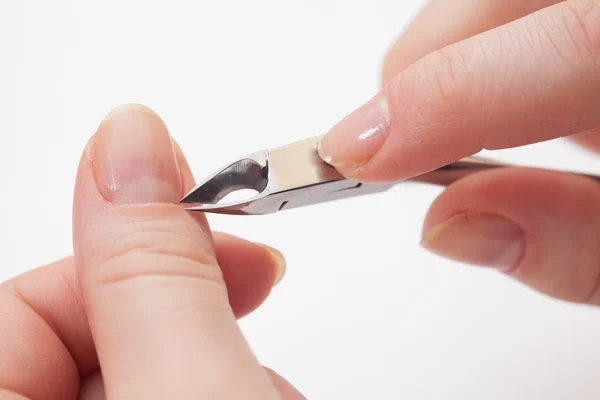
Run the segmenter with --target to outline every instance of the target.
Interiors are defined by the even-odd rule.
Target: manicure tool
[[[213,213],[237,215],[263,215],[310,205],[386,191],[401,182],[385,183],[362,183],[346,178],[319,157],[317,148],[323,136],[319,136],[276,148],[262,150],[238,159],[216,171],[201,182],[182,199],[180,203],[191,204],[185,210]],[[475,156],[471,156],[406,181],[446,186],[462,178],[477,172],[490,169],[509,166]],[[258,194],[244,200],[220,204],[219,202],[229,194],[242,189],[252,189]],[[600,181],[600,177],[581,174],[577,174],[584,176]]]

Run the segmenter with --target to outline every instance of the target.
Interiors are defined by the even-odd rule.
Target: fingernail
[[[267,245],[261,244],[262,247],[266,249],[271,257],[275,263],[276,268],[275,270],[275,274],[273,286],[274,286],[280,282],[285,274],[286,268],[286,261],[282,253],[276,249],[272,247]]]
[[[178,202],[181,194],[180,175],[172,140],[162,120],[152,110],[140,105],[132,104],[119,107],[109,113],[101,123],[95,136],[93,156],[97,184],[102,195],[109,201],[116,204],[129,204],[163,202]]]
[[[430,229],[423,235],[422,246],[434,253],[453,260],[470,264],[493,267],[503,270],[508,270],[516,267],[521,258],[525,245],[524,233],[518,226],[504,218],[494,215],[473,213],[456,216]]]
[[[320,157],[326,162],[337,168],[357,168],[364,164],[372,158],[382,146],[390,131],[390,117],[388,104],[384,94],[380,93],[335,125],[323,138],[319,146]]]

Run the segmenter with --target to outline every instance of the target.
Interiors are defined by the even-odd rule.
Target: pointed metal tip
[[[213,205],[218,203],[229,194],[235,191],[243,189],[251,189],[261,192],[265,189],[268,183],[267,155],[267,151],[261,151],[250,156],[239,159],[214,172],[207,177],[181,199],[179,203],[186,204],[208,204]]]
[[[197,198],[198,197],[196,194],[199,188],[199,186],[197,186],[186,194],[180,201],[181,204],[194,204],[198,203]]]
[[[203,205],[198,205],[184,208],[186,211],[197,212],[213,213],[218,214],[241,215],[252,215],[253,213],[247,210],[248,202],[242,202],[242,203],[222,205],[215,205],[211,204]]]

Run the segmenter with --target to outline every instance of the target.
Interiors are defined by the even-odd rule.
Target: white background
[[[378,90],[382,55],[420,7],[423,1],[395,0],[361,1],[321,0],[285,1],[142,1],[8,0],[1,8],[14,8],[2,18],[3,47],[16,66],[3,64],[1,93],[10,95],[3,108],[8,125],[2,132],[1,167],[0,276],[3,280],[71,253],[71,201],[75,174],[81,151],[105,113],[118,104],[133,102],[145,103],[161,115],[186,154],[198,179],[229,160],[253,151],[321,134]],[[600,397],[600,311],[550,300],[494,272],[447,262],[425,252],[418,247],[423,216],[441,188],[404,184],[389,193],[259,217],[210,216],[213,228],[278,247],[288,258],[288,274],[263,306],[240,323],[262,363],[282,373],[310,399],[592,399]],[[495,158],[531,165],[598,171],[598,160],[563,142],[552,142],[528,148],[494,153]]]

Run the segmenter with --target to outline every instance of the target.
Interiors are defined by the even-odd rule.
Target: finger
[[[213,236],[218,264],[221,268],[226,285],[230,305],[238,319],[252,312],[262,304],[269,294],[273,286],[280,282],[284,274],[286,264],[283,255],[277,250],[269,246],[256,244],[231,235],[215,232]]]
[[[74,206],[74,244],[76,263],[85,306],[98,355],[108,398],[262,398],[277,398],[277,391],[255,358],[243,337],[229,303],[221,269],[218,264],[210,233],[203,217],[193,217],[177,204],[183,193],[180,171],[166,127],[154,113],[144,107],[130,106],[115,110],[104,120],[83,155],[78,173]]]
[[[522,282],[543,293],[563,300],[600,305],[600,245],[600,214],[597,205],[600,200],[600,184],[589,179],[564,173],[533,169],[511,168],[475,174],[450,186],[432,205],[424,224],[423,247],[448,258],[472,264],[494,267],[506,272]]]
[[[272,287],[282,279],[285,272],[286,262],[281,252],[269,246],[263,245],[259,247],[255,244],[240,239],[233,236],[214,232],[213,238],[217,255],[217,260],[223,271],[223,276],[227,286],[230,303],[237,318],[245,316],[257,308],[266,299]],[[188,163],[179,145],[173,140],[177,161],[180,167],[180,179],[183,184],[185,193],[189,192],[196,184]]]
[[[80,377],[85,377],[98,368],[98,361],[83,306],[73,258],[69,257],[62,260],[29,272],[3,284],[0,288],[2,311],[0,325],[0,388],[17,392],[32,398],[58,399],[73,398],[73,393],[77,393]],[[260,305],[269,293],[271,287],[282,274],[282,257],[278,251],[267,246],[255,244],[227,234],[215,233],[214,237],[218,260],[223,272],[231,306],[238,317],[248,314]],[[56,365],[74,365],[74,367],[57,370]],[[47,388],[44,382],[52,383]]]
[[[105,393],[101,373],[95,373],[87,378],[82,384],[78,399],[79,400],[105,400]],[[305,400],[306,398],[284,378],[279,375],[275,372],[267,368],[265,368],[269,374],[274,386],[277,388],[281,396],[281,400]]]
[[[75,398],[79,386],[80,374],[86,375],[97,366],[93,342],[87,328],[86,318],[81,303],[72,259],[68,258],[22,275],[0,286],[0,368],[0,388],[32,399],[46,399],[53,400]]]
[[[508,0],[502,1],[486,0],[473,3],[469,0],[455,0],[450,2],[443,0],[433,0],[427,4],[415,18],[409,27],[395,43],[386,55],[382,72],[383,83],[387,83],[395,76],[410,65],[429,53],[443,48],[449,45],[517,19],[548,6],[564,1],[565,0]],[[573,135],[569,137],[576,143],[596,153],[600,153],[600,127],[589,131]]]
[[[326,136],[320,146],[321,157],[346,175],[364,181],[389,181],[405,179],[434,169],[484,149],[498,149],[518,146],[582,132],[600,126],[600,42],[600,2],[588,0],[574,0],[557,4],[518,20],[429,54],[403,71],[370,101],[336,125]]]
[[[385,58],[382,74],[385,84],[407,67],[429,53],[525,16],[548,6],[561,2],[562,0],[484,0],[474,2],[470,0],[432,0],[424,7],[414,19],[406,31],[402,34],[389,51]]]
[[[0,367],[0,388],[12,389],[33,398],[61,399],[74,397],[70,393],[77,393],[79,382],[79,373],[75,376],[64,369],[59,375],[55,366],[74,363],[83,378],[98,368],[96,353],[83,307],[73,259],[69,257],[25,274],[5,283],[0,291],[4,313],[0,326],[4,328],[0,348],[2,352]],[[223,271],[231,306],[238,317],[248,314],[261,304],[269,293],[271,287],[280,280],[285,270],[285,262],[280,252],[268,246],[255,244],[227,234],[215,233],[214,238],[218,261]],[[194,187],[194,181],[181,151],[177,146],[176,151],[179,161],[183,161],[181,174],[187,188]],[[60,348],[54,348],[51,344],[63,342],[67,351]],[[48,388],[39,382],[53,382]],[[23,338],[30,336],[37,339],[29,341]],[[34,374],[31,366],[37,367]]]

